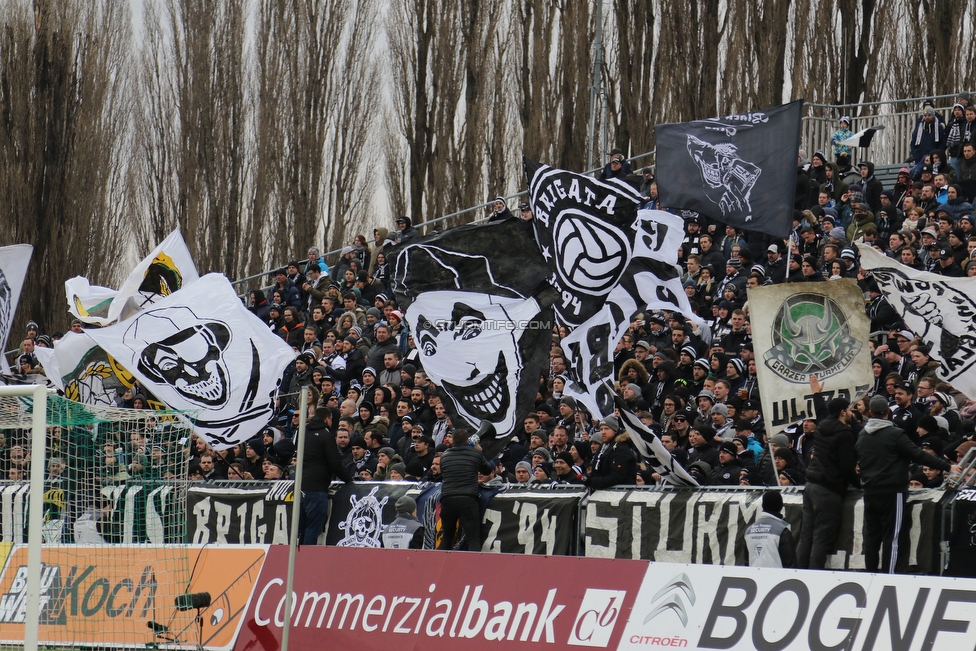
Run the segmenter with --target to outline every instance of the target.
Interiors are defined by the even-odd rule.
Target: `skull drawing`
[[[205,408],[221,407],[228,401],[230,376],[222,355],[231,341],[231,331],[227,325],[218,321],[201,321],[189,308],[181,307],[149,311],[139,316],[126,334],[125,340],[141,339],[147,343],[139,354],[137,368],[154,382],[170,386],[187,401]]]
[[[349,496],[352,507],[344,521],[339,524],[339,528],[346,532],[345,537],[337,543],[337,546],[378,548],[382,546],[380,538],[384,528],[382,517],[382,509],[389,499],[389,496],[384,496],[382,500],[378,500],[374,497],[379,487],[374,487],[367,496],[358,501],[355,495]]]
[[[719,206],[724,216],[738,212],[748,213],[744,219],[748,222],[752,218],[751,211],[750,194],[761,173],[761,168],[739,157],[737,147],[729,143],[711,144],[688,134],[687,139],[687,149],[698,167],[703,181],[706,187],[705,192],[710,201]]]

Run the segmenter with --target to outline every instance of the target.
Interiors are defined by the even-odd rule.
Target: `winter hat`
[[[888,401],[884,396],[876,395],[870,400],[869,407],[870,410],[873,415],[883,415],[887,413],[889,406]]]
[[[726,265],[737,269],[741,268],[741,263],[739,259],[734,257],[727,260]]]
[[[275,454],[281,461],[289,461],[294,455],[296,451],[295,443],[290,439],[281,439],[274,443],[273,448]]]
[[[532,457],[539,456],[543,457],[544,462],[548,463],[551,462],[552,458],[548,450],[544,447],[540,447],[532,450]]]
[[[406,373],[412,377],[416,372],[416,366],[412,364],[407,363],[402,366],[402,371]]]
[[[697,399],[706,398],[715,404],[715,396],[713,392],[708,390],[703,390],[697,395]]]
[[[837,418],[841,412],[847,409],[850,405],[850,401],[841,397],[831,399],[827,406],[829,415],[833,418]]]
[[[299,355],[297,359],[301,360],[304,363],[309,367],[314,367],[316,363],[315,357],[312,352],[307,351]]]
[[[367,316],[373,316],[378,319],[382,320],[383,316],[382,312],[378,308],[374,307],[369,307],[366,311]]]
[[[417,506],[414,499],[406,495],[403,495],[395,503],[396,512],[399,513],[411,514],[416,510]]]
[[[395,325],[403,322],[403,315],[401,311],[397,310],[392,310],[389,316],[389,320],[391,325]]]
[[[388,459],[392,460],[396,454],[395,450],[390,447],[381,447],[378,452],[380,454],[386,455]]]
[[[356,435],[358,436],[353,437],[350,444],[350,448],[358,447],[363,449],[367,448],[366,442],[364,437],[360,435]]]
[[[835,227],[829,231],[828,236],[841,241],[845,239],[845,232],[843,228],[839,227]]]
[[[697,469],[706,477],[710,474],[712,469],[711,465],[704,461],[699,460],[694,462],[689,466],[689,470],[693,469]]]
[[[704,358],[699,358],[694,361],[693,366],[700,367],[707,372],[711,371],[710,370],[710,364],[708,359]],[[714,397],[714,394],[711,395]]]
[[[560,404],[564,404],[570,407],[571,409],[576,410],[578,407],[576,400],[570,396],[565,396],[560,400]]]
[[[567,451],[563,451],[556,455],[554,460],[562,460],[572,467],[574,464],[574,460],[571,453]]]
[[[377,375],[374,367],[370,366],[366,366],[363,371],[363,377],[367,374],[372,375],[375,379]]]
[[[930,434],[934,434],[938,433],[939,427],[935,417],[927,415],[918,420],[918,428],[923,429]]]
[[[839,122],[842,123],[846,123],[848,127],[850,127],[852,123],[851,117],[849,115],[845,115],[840,118]]]
[[[784,433],[779,433],[769,438],[769,442],[777,445],[780,447],[789,447],[789,437]]]
[[[738,454],[738,450],[735,445],[732,441],[723,441],[719,447],[719,452],[726,452],[730,454],[735,458]]]
[[[645,340],[641,340],[639,341],[638,341],[635,347],[644,349],[645,350],[649,350],[650,348],[650,344]]]
[[[628,385],[635,395],[635,398],[642,398],[642,392],[641,387],[635,383],[631,383]]]
[[[724,404],[720,403],[712,406],[708,414],[711,415],[718,413],[727,418],[728,416],[728,407]]]
[[[255,438],[247,441],[246,447],[253,449],[258,457],[264,457],[266,453],[266,446],[260,438]]]
[[[856,260],[856,255],[853,249],[849,248],[844,248],[840,254],[840,258],[845,259],[852,260]]]
[[[521,468],[527,470],[531,474],[532,470],[531,463],[524,461],[520,461],[515,465],[516,470]]]
[[[789,481],[791,485],[797,486],[802,484],[803,482],[799,473],[795,469],[791,468],[784,468],[783,470],[779,471],[779,475],[786,477]],[[780,503],[782,503],[782,499],[780,496]],[[765,496],[764,501],[765,503]]]
[[[402,462],[398,462],[391,465],[390,468],[390,472],[396,471],[401,477],[406,477],[406,465]]]
[[[618,432],[622,430],[619,419],[615,416],[611,415],[602,419],[599,424],[601,427],[605,425],[612,429],[613,431]]]
[[[694,346],[686,345],[681,348],[680,354],[687,354],[693,361],[696,357],[697,351]]]
[[[736,370],[739,375],[743,373],[745,369],[745,365],[741,358],[735,357],[729,360],[729,364],[731,364]]]
[[[354,248],[351,246],[344,246],[341,251],[341,255],[344,256],[350,253],[354,253]]]

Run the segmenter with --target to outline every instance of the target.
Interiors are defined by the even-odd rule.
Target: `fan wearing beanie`
[[[889,409],[887,399],[877,394],[869,402],[870,416],[856,442],[861,484],[864,494],[864,541],[865,569],[869,572],[893,573],[907,571],[907,556],[909,528],[904,521],[905,504],[909,483],[909,464],[913,462],[945,471],[959,472],[960,468],[915,446],[903,430],[888,420]]]

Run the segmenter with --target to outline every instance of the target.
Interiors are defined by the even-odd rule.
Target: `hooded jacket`
[[[406,227],[397,233],[396,238],[396,243],[402,243],[414,238],[420,238],[420,233],[416,228],[412,226],[412,222],[409,217],[405,217],[400,218],[405,221]]]
[[[907,491],[909,480],[909,465],[911,461],[946,471],[951,469],[949,462],[928,453],[913,444],[903,430],[895,426],[888,420],[872,417],[865,425],[856,442],[856,448],[860,470],[860,481],[865,494],[877,494],[901,492]]]
[[[860,166],[866,167],[868,171],[868,177],[862,177],[862,184],[864,197],[873,212],[877,212],[881,207],[881,194],[884,190],[883,184],[875,177],[875,165],[871,162],[861,162]]]
[[[637,456],[630,442],[630,436],[626,431],[617,435],[610,443],[604,444],[593,463],[593,471],[584,482],[590,489],[603,489],[618,485],[629,485],[635,482],[637,474]]]

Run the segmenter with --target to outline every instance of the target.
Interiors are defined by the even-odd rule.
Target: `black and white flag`
[[[650,467],[661,476],[664,482],[676,486],[699,486],[698,482],[679,464],[652,430],[645,425],[629,408],[621,396],[608,385],[607,389],[613,397],[619,418],[630,435],[631,440],[641,456]]]
[[[900,314],[908,328],[931,348],[931,357],[941,364],[937,372],[939,378],[972,399],[976,396],[976,283],[971,277],[951,278],[912,269],[876,251],[870,246],[858,243],[862,267],[870,272],[891,305]]]
[[[682,123],[656,125],[658,186],[661,205],[670,208],[694,210],[727,224],[784,238],[788,237],[791,230],[801,125],[802,99],[782,106],[746,113]]]
[[[683,220],[675,215],[657,210],[637,210],[634,188],[620,181],[603,182],[586,176],[536,163],[526,159],[524,163],[529,186],[536,238],[550,271],[550,282],[559,293],[556,309],[559,320],[575,329],[561,342],[570,362],[565,392],[579,400],[595,415],[607,415],[613,409],[612,398],[606,391],[604,380],[613,380],[613,351],[636,313],[647,310],[677,311],[696,321],[681,284],[676,254],[683,238]]]
[[[169,295],[132,317],[109,327],[85,330],[87,334],[151,393],[171,409],[187,413],[185,418],[204,439],[218,451],[253,438],[271,419],[281,374],[294,357],[293,349],[243,306],[228,280],[220,274],[209,274],[174,294]]]
[[[118,290],[91,285],[86,277],[71,278],[65,282],[69,311],[72,315],[86,323],[101,326],[109,325],[153,304],[183,287],[198,280],[199,276],[187,246],[178,228],[168,236],[134,268]]]
[[[606,181],[523,159],[532,208],[535,237],[550,272],[549,283],[561,294],[554,307],[557,319],[564,325],[572,327],[582,324],[602,310],[608,296],[621,280],[632,256],[637,232],[637,212],[641,198],[639,192],[622,180],[612,179]]]
[[[0,248],[0,351],[5,351],[14,317],[26,276],[33,249],[32,245],[20,244]]]
[[[463,422],[476,430],[483,420],[490,421],[499,435],[511,434],[534,405],[539,380],[546,366],[553,324],[551,305],[555,295],[546,283],[547,270],[525,223],[515,218],[495,223],[479,224],[451,229],[442,234],[402,245],[390,253],[392,288],[414,338],[424,370],[439,389],[445,405],[456,427]]]
[[[870,146],[875,134],[886,127],[882,125],[875,125],[862,130],[854,134],[850,137],[840,142],[839,144],[848,146],[865,148]]]

